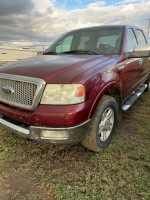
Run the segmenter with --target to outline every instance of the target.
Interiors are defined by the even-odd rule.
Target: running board
[[[122,107],[123,112],[124,111],[127,111],[132,105],[136,100],[144,91],[147,87],[147,84],[144,84],[140,86],[132,95],[128,100],[127,98],[127,100]]]

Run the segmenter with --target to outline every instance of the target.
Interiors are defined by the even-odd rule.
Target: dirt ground
[[[8,161],[1,165],[0,166],[1,173],[2,175],[4,171],[11,169],[11,171],[14,171],[7,177],[6,175],[5,179],[0,176],[0,200],[9,200],[14,199],[18,200],[22,199],[26,200],[30,199],[45,200],[54,200],[54,198],[46,191],[42,189],[38,186],[35,183],[32,178],[33,176],[33,172],[31,169],[27,168],[23,170],[19,170],[18,172],[18,168],[20,168],[22,164],[22,162],[16,161]]]

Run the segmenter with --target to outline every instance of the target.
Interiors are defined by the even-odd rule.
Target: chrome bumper
[[[10,122],[7,120],[0,118],[0,125],[10,130],[19,136],[20,136],[27,139],[32,140],[38,143],[49,144],[57,145],[62,144],[72,144],[80,142],[84,139],[87,133],[87,131],[89,123],[87,123],[91,120],[89,120],[81,124],[71,127],[63,127],[55,128],[47,127],[31,126],[27,126],[27,128],[20,127],[25,124],[21,123],[18,125],[15,124]],[[41,136],[43,130],[48,131],[53,131],[57,136],[57,131],[62,132],[60,131],[64,131],[68,132],[68,137],[66,138],[45,138]],[[19,123],[18,121],[17,124]]]

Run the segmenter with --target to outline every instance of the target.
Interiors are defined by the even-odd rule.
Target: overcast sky
[[[113,1],[109,0],[104,1],[90,0],[23,0],[0,0],[0,44],[7,45],[23,45],[42,44],[49,45],[62,34],[67,31],[83,27],[96,26],[102,25],[123,24],[129,24],[137,26],[142,27],[147,34],[148,26],[148,19],[150,19],[150,1],[126,0]]]

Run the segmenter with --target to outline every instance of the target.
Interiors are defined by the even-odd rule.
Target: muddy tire
[[[102,150],[107,147],[110,143],[112,139],[115,129],[117,121],[118,110],[116,101],[115,100],[113,97],[104,95],[100,101],[92,118],[90,122],[88,132],[85,139],[82,142],[83,146],[84,146],[87,148],[96,152],[98,152]]]
[[[147,89],[146,87],[145,92],[149,92],[150,90],[150,77],[148,77],[147,81],[144,83],[147,84]]]

